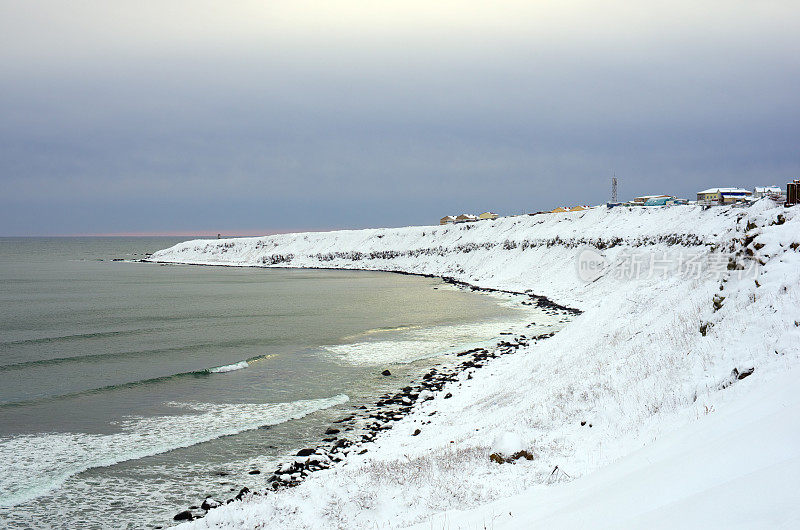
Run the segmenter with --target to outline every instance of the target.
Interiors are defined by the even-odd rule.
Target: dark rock
[[[195,505],[193,505],[188,508],[191,510],[195,510],[199,509],[199,506]]]
[[[305,448],[297,452],[296,455],[297,456],[301,457],[308,456],[315,453],[315,449]]]
[[[217,501],[210,496],[205,499],[201,505],[202,509],[207,511],[214,508],[218,507],[221,503]]]
[[[580,424],[581,426],[585,426],[586,425],[586,421],[581,421]]]
[[[334,435],[340,433],[340,430],[338,429],[332,428],[328,428],[325,432],[326,435]]]
[[[421,430],[420,429],[416,429],[413,433],[412,436],[416,436],[420,434],[421,432]]]
[[[753,374],[754,372],[754,367],[749,368],[738,371],[737,377],[738,380],[741,380]]]
[[[448,392],[444,397],[444,399],[448,399],[452,397],[452,393]]]
[[[520,458],[524,458],[528,460],[533,460],[533,456],[530,452],[526,450],[522,450],[514,454],[511,458],[515,460]]]
[[[257,475],[261,473],[261,471],[259,470],[252,470],[247,474],[252,475]]]
[[[185,511],[180,512],[173,517],[173,520],[178,521],[190,521],[194,519],[193,515],[192,514],[189,510],[185,510]]]
[[[384,376],[390,376],[391,374],[391,372],[387,369],[380,373]]]
[[[240,490],[240,491],[235,497],[236,500],[240,500],[246,495],[250,493],[250,492],[249,488],[245,487]]]

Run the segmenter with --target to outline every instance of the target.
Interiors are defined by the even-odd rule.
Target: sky
[[[116,0],[0,0],[0,235],[58,235],[112,233],[254,234],[306,230],[435,224],[442,215],[491,210],[504,215],[531,212],[576,204],[601,204],[610,199],[610,177],[617,174],[620,198],[663,193],[689,198],[708,186],[780,185],[800,174],[800,3],[793,1],[504,1],[486,2],[350,0],[304,1]]]

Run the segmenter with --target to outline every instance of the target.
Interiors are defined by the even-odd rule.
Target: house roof
[[[730,188],[712,188],[698,192],[699,194],[718,193],[745,193],[749,194],[752,193],[748,190],[740,188],[734,188],[728,187]]]
[[[662,195],[648,195],[635,197],[634,200],[641,199],[647,200],[649,199],[656,198],[669,197],[669,195],[665,195],[661,194]]]

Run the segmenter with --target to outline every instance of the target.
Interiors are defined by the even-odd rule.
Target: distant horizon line
[[[218,235],[222,238],[239,237],[253,237],[275,235],[280,234],[314,232],[325,232],[341,229],[339,228],[332,228],[322,229],[317,228],[313,229],[262,230],[211,231],[201,230],[195,232],[191,231],[165,231],[143,232],[119,232],[97,233],[53,234],[0,235],[3,238],[45,238],[50,237],[54,238],[87,237],[185,237],[183,236],[216,238]]]

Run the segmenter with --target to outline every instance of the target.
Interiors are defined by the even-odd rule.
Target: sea
[[[170,525],[173,515],[209,495],[226,500],[244,486],[254,490],[264,487],[271,468],[301,448],[316,444],[332,421],[407,384],[434,365],[447,362],[460,350],[496,343],[500,334],[525,329],[532,321],[545,328],[553,317],[511,295],[474,293],[433,278],[378,272],[159,265],[138,260],[190,237],[95,237],[87,238],[0,238],[0,528],[151,528]]]

